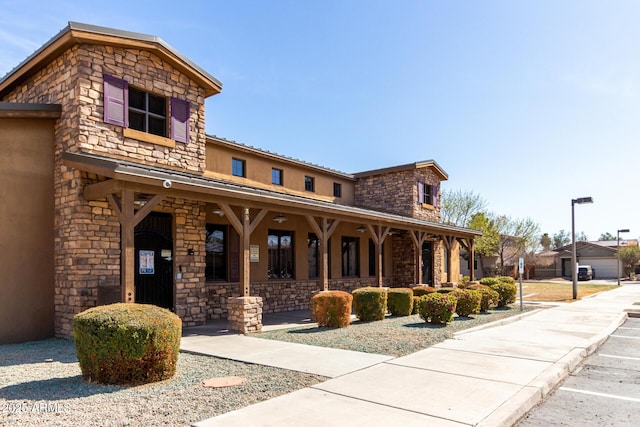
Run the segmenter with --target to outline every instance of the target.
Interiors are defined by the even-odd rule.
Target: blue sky
[[[531,1],[324,0],[272,1],[223,1],[177,2],[87,1],[0,1],[0,76],[6,73],[72,21],[116,28],[159,36],[223,82],[223,93],[206,100],[206,132],[346,172],[353,172],[430,159],[436,160],[450,176],[442,188],[472,190],[484,196],[491,211],[519,218],[531,217],[549,234],[571,229],[571,198],[593,196],[595,204],[576,206],[576,229],[595,239],[602,233],[630,227],[629,239],[640,237],[640,195],[635,194],[640,156],[640,2],[619,0]]]

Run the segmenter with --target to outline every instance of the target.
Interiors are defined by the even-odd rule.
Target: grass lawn
[[[573,301],[573,288],[572,283],[535,282],[534,282],[523,282],[523,301],[530,301],[557,302],[569,302]],[[618,287],[615,285],[611,285],[589,284],[582,282],[578,282],[578,299],[600,292],[607,291]],[[519,293],[519,283],[517,281],[516,285]],[[517,300],[518,302],[520,297],[518,293]]]

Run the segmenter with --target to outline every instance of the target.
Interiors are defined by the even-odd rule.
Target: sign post
[[[522,277],[524,270],[524,260],[521,256],[519,259],[519,266],[518,264],[519,270],[519,277],[520,305],[520,310],[523,311],[523,292],[522,281]]]

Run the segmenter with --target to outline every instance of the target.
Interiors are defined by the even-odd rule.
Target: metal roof
[[[80,169],[92,166],[121,177],[139,177],[157,180],[156,186],[161,187],[164,180],[170,180],[173,188],[181,184],[185,185],[184,189],[205,194],[222,194],[226,197],[232,197],[242,199],[259,198],[260,201],[274,203],[284,202],[293,207],[318,211],[328,214],[349,215],[357,215],[362,219],[397,223],[396,227],[415,227],[428,228],[441,232],[473,237],[483,235],[480,231],[448,225],[442,223],[352,206],[342,205],[306,197],[282,193],[188,173],[169,170],[122,160],[114,159],[94,154],[64,152],[63,160]]]

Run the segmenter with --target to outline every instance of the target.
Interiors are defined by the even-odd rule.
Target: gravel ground
[[[269,367],[180,352],[176,374],[171,380],[134,387],[110,386],[86,382],[82,377],[72,340],[49,339],[21,344],[0,346],[0,426],[183,426],[325,381],[324,377]],[[347,328],[335,329],[307,327],[280,330],[251,335],[256,337],[396,356],[406,355],[430,346],[453,336],[454,332],[522,313],[518,309],[512,308],[476,315],[472,318],[457,318],[446,327],[427,324],[416,315],[405,317],[389,317],[379,322],[354,322]],[[247,379],[242,385],[216,389],[202,387],[201,382],[206,379],[226,376],[239,376]]]
[[[180,353],[176,375],[170,380],[141,386],[131,387],[100,385],[83,380],[76,356],[73,340],[49,339],[30,343],[0,346],[0,426],[182,426],[319,383],[327,378],[280,369],[185,353]],[[205,379],[225,376],[239,376],[247,379],[241,386],[214,389],[202,387],[201,382]]]
[[[255,337],[319,346],[328,347],[394,356],[404,356],[428,347],[452,337],[455,332],[522,313],[519,308],[507,307],[508,308],[491,310],[487,313],[476,314],[471,318],[461,318],[456,316],[454,321],[445,326],[428,324],[417,315],[398,317],[387,317],[383,321],[371,322],[353,321],[350,326],[345,328],[322,328],[309,326],[290,329],[285,329],[252,334]],[[524,308],[525,312],[532,309]]]

